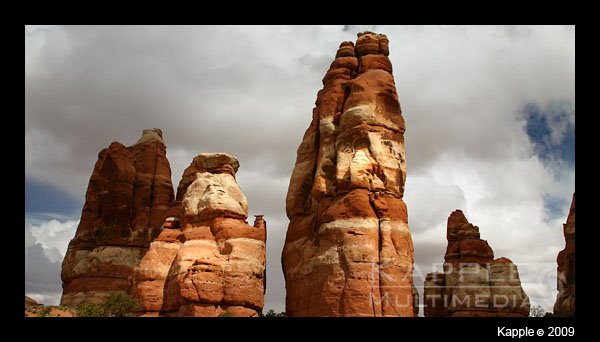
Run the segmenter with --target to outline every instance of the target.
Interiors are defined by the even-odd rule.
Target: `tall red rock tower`
[[[561,316],[575,316],[575,194],[573,194],[572,202],[568,216],[567,221],[563,226],[565,241],[565,248],[559,252],[557,259],[558,268],[557,269],[558,274],[557,279],[557,288],[559,292],[554,307],[554,315]]]
[[[413,316],[413,244],[408,225],[407,209],[403,199],[406,171],[404,139],[405,125],[396,91],[389,54],[387,36],[365,31],[358,34],[357,43],[342,42],[336,56],[323,80],[323,88],[318,93],[312,121],[297,151],[297,159],[290,181],[286,202],[287,215],[290,220],[282,256],[283,269],[286,281],[286,311],[289,316]]]
[[[129,293],[130,287],[128,279],[153,240],[158,235],[170,205],[174,197],[170,166],[166,156],[166,147],[162,138],[162,131],[157,128],[144,130],[142,136],[137,143],[127,148],[116,141],[100,152],[89,182],[81,219],[75,236],[70,243],[62,265],[63,294],[61,300],[61,305],[76,305],[82,302],[103,302],[111,291],[121,290]]]

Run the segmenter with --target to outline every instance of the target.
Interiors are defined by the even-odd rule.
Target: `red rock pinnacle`
[[[126,147],[116,141],[100,152],[88,185],[85,202],[80,223],[75,236],[71,241],[62,265],[63,294],[61,300],[61,305],[76,305],[84,301],[103,302],[111,291],[129,291],[128,279],[152,240],[159,232],[167,211],[174,197],[170,166],[166,156],[166,150],[160,129],[149,129],[144,131],[142,136],[136,144]]]
[[[366,32],[358,34],[357,43],[342,42],[330,67],[323,80],[323,88],[318,93],[312,121],[297,151],[297,159],[290,181],[286,202],[287,215],[290,219],[282,259],[286,285],[286,309],[289,316],[413,316],[413,245],[409,230],[406,205],[402,199],[406,174],[404,139],[405,124],[402,116],[388,54],[388,40],[385,35]]]

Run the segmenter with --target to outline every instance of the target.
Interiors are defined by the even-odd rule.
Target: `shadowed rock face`
[[[297,160],[291,177],[286,200],[287,214],[290,220],[282,256],[283,269],[286,281],[286,311],[289,316],[413,316],[413,245],[409,230],[406,205],[402,199],[406,177],[404,138],[405,124],[402,116],[388,54],[388,39],[384,34],[359,33],[356,43],[342,42],[335,58],[323,80],[323,88],[318,93],[312,121],[297,151]]]
[[[517,268],[509,259],[502,257],[495,260],[492,249],[485,240],[480,239],[479,228],[469,223],[461,210],[456,210],[448,217],[447,234],[448,246],[446,251],[443,273],[435,272],[427,274],[424,286],[424,316],[483,317],[495,316],[520,317],[528,316],[530,307],[529,298],[522,289]]]
[[[147,129],[135,145],[126,147],[116,141],[100,152],[89,182],[80,223],[75,236],[71,241],[62,265],[63,294],[61,300],[61,305],[76,305],[84,301],[103,302],[111,291],[123,290],[129,292],[128,278],[131,274],[152,241],[158,234],[174,196],[170,166],[166,156],[166,150],[160,129]]]
[[[133,295],[139,299],[145,315],[198,316],[217,316],[226,311],[236,316],[258,316],[264,305],[266,255],[265,251],[266,233],[266,223],[261,215],[257,215],[253,226],[247,225],[248,204],[234,177],[239,165],[238,160],[229,155],[217,153],[197,155],[185,171],[179,184],[177,198],[160,234],[152,243],[148,252],[143,258],[133,277]]]
[[[559,292],[554,307],[554,315],[563,316],[575,316],[575,194],[573,194],[572,202],[568,216],[567,221],[563,226],[565,241],[565,248],[559,252],[557,259],[557,270],[558,274],[557,279],[557,289]]]

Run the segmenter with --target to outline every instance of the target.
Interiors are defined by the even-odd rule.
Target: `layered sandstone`
[[[252,227],[247,224],[248,206],[246,198],[234,178],[240,164],[235,157],[218,153],[204,153],[197,156],[185,171],[179,184],[176,199],[160,234],[152,243],[148,252],[143,258],[133,277],[133,295],[141,302],[141,309],[145,315],[190,316],[217,316],[227,311],[236,316],[258,316],[264,304],[266,255],[265,251],[266,233],[266,221],[258,214]]]
[[[406,177],[404,138],[405,126],[395,86],[391,63],[388,57],[388,39],[384,34],[359,33],[356,43],[342,42],[323,81],[323,87],[318,93],[312,121],[297,151],[297,159],[290,181],[286,201],[287,214],[290,220],[282,256],[283,269],[286,281],[286,311],[289,316],[413,316],[413,245],[408,226],[407,209],[402,199]]]
[[[130,288],[128,278],[139,263],[151,242],[158,234],[174,196],[170,166],[166,156],[166,149],[160,129],[143,130],[143,134],[136,144],[127,147],[115,141],[100,152],[89,182],[81,218],[75,237],[71,240],[62,265],[63,294],[61,300],[61,305],[76,305],[84,301],[101,302],[107,298],[109,292],[121,290],[128,292]]]
[[[563,225],[563,229],[565,240],[565,248],[559,252],[557,259],[557,289],[559,292],[554,307],[553,314],[560,316],[575,316],[575,194],[573,194],[572,202],[566,223]]]
[[[447,232],[448,244],[445,255],[443,268],[444,272],[435,272],[427,274],[424,286],[424,316],[483,317],[497,316],[516,317],[528,317],[530,306],[529,299],[522,288],[517,268],[511,260],[503,257],[494,259],[493,251],[485,240],[480,239],[479,227],[470,224],[461,210],[456,210],[448,217]]]

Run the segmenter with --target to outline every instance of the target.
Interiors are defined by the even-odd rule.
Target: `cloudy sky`
[[[131,146],[145,128],[160,127],[163,131],[175,185],[194,156],[202,152],[225,152],[238,156],[241,166],[236,177],[250,204],[250,214],[264,214],[268,224],[268,284],[265,310],[284,311],[285,293],[280,257],[288,221],[285,215],[285,197],[299,142],[309,124],[318,89],[341,41],[356,39],[356,33],[365,29],[386,34],[390,40],[390,57],[407,129],[405,133],[408,174],[405,194],[415,249],[415,285],[422,286],[424,275],[441,265],[446,245],[446,220],[452,210],[461,208],[499,256],[505,256],[517,263],[525,291],[533,302],[551,311],[556,295],[556,255],[564,245],[562,231],[575,183],[574,149],[575,101],[575,29],[571,26],[468,27],[346,26],[84,26],[25,26],[25,292],[45,304],[57,304],[61,294],[60,265],[68,243],[76,231],[88,181],[99,151],[115,140]]]

